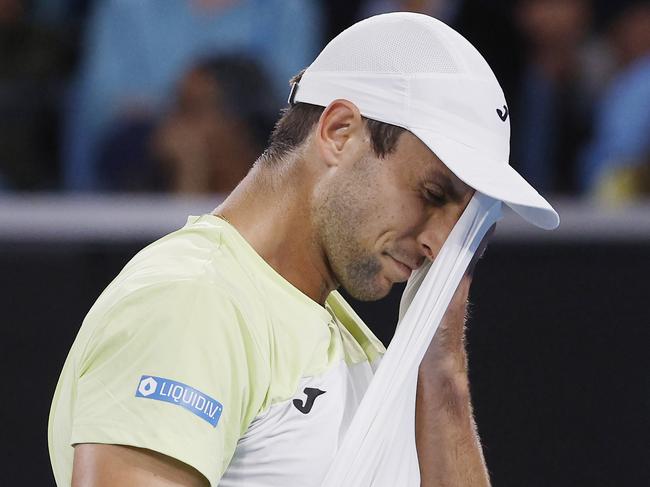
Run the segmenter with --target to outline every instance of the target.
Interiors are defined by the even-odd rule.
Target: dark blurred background
[[[494,486],[650,486],[650,358],[647,352],[650,331],[650,2],[635,0],[354,0],[0,0],[0,284],[2,364],[10,394],[0,405],[4,436],[0,485],[52,485],[46,442],[47,411],[60,369],[85,312],[126,261],[150,241],[183,224],[183,216],[210,211],[236,185],[265,146],[268,135],[287,99],[289,78],[311,62],[327,41],[360,18],[387,11],[408,10],[428,13],[455,27],[483,53],[502,83],[512,116],[511,163],[558,207],[564,224],[551,234],[527,228],[508,215],[477,272],[468,341],[476,416]],[[392,335],[400,289],[380,303],[356,303],[361,314],[387,344]]]

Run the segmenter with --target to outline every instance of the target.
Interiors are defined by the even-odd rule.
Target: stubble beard
[[[363,229],[372,212],[368,210],[368,200],[364,197],[362,188],[367,187],[368,180],[347,181],[327,195],[318,207],[314,209],[315,219],[319,232],[320,243],[323,248],[330,267],[338,284],[354,298],[361,301],[372,301],[384,298],[390,289],[390,285],[382,284],[380,275],[383,267],[379,257],[365,247],[359,236],[363,234]]]

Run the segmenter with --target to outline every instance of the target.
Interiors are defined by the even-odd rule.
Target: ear
[[[337,166],[349,160],[354,161],[363,155],[369,146],[369,139],[366,133],[364,123],[358,108],[352,103],[346,100],[338,99],[328,105],[322,113],[317,126],[315,141],[323,161],[329,166]]]

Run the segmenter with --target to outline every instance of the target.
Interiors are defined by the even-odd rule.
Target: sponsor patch
[[[185,384],[169,379],[147,375],[143,375],[139,382],[135,395],[137,397],[156,400],[166,402],[180,406],[184,408],[216,427],[222,412],[223,408],[222,404],[215,399]]]

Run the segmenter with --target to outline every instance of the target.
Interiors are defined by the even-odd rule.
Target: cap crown
[[[400,126],[410,130],[423,129],[480,151],[494,163],[507,164],[509,153],[510,119],[502,120],[497,110],[505,111],[505,98],[498,82],[488,64],[480,54],[466,39],[442,22],[422,14],[400,12],[375,16],[360,22],[345,30],[330,42],[306,71],[297,93],[296,100],[325,106],[337,98],[344,98],[354,102],[365,117]]]
[[[309,69],[314,72],[329,71],[364,72],[405,74],[428,73],[460,73],[462,69],[430,24],[431,18],[423,15],[406,13],[375,16],[357,23],[332,40],[312,64]]]

